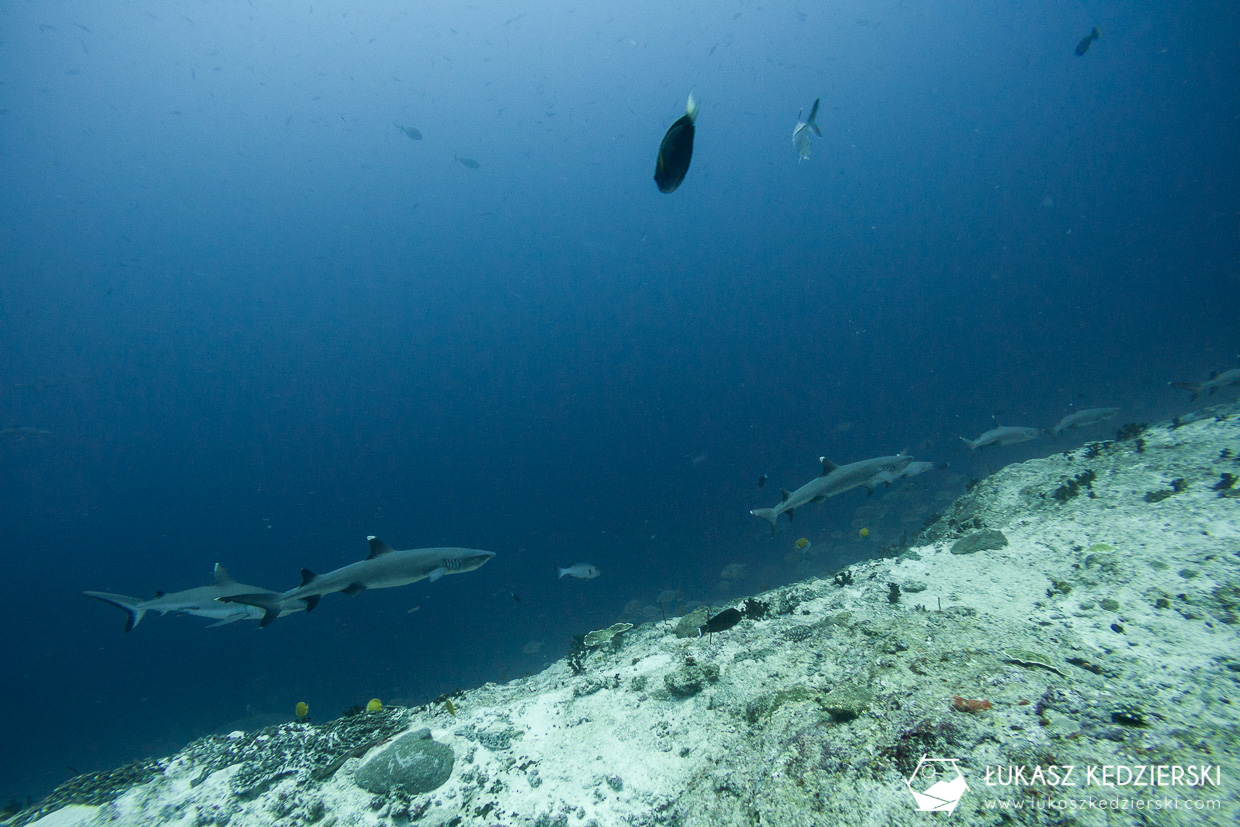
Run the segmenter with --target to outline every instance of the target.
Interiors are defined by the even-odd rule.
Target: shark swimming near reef
[[[281,607],[290,600],[304,601],[307,611],[314,609],[322,595],[339,592],[355,596],[368,589],[393,588],[428,579],[432,582],[447,574],[457,574],[475,570],[495,556],[494,552],[454,547],[395,550],[374,536],[368,536],[370,553],[365,559],[320,575],[303,568],[301,586],[279,594],[264,593],[246,594],[237,593],[221,598],[224,602],[243,604],[265,610],[259,626],[265,627],[284,614]]]
[[[1084,427],[1104,421],[1113,417],[1119,412],[1120,408],[1116,407],[1107,407],[1103,408],[1093,408],[1079,410],[1065,416],[1051,429],[1053,436],[1058,437],[1065,430]]]
[[[913,458],[902,454],[864,460],[840,466],[825,457],[818,458],[822,465],[821,475],[792,492],[782,489],[782,501],[774,507],[753,509],[750,513],[768,521],[774,536],[778,515],[787,513],[791,520],[795,509],[809,503],[819,503],[830,497],[863,485],[880,473],[896,475],[904,471]]]
[[[923,461],[909,462],[903,470],[896,472],[881,471],[873,477],[864,483],[870,494],[880,485],[887,486],[899,479],[913,477],[929,471],[935,467],[934,463]]]
[[[299,600],[286,601],[279,598],[279,593],[235,581],[223,566],[217,563],[214,570],[214,582],[210,585],[169,593],[158,592],[153,599],[145,600],[125,595],[85,590],[84,595],[120,608],[128,614],[124,632],[132,631],[148,611],[196,615],[217,620],[211,627],[248,619],[264,618],[265,610],[248,605],[219,602],[222,598],[239,594],[264,594],[273,597],[272,608],[281,615],[305,610],[306,604]]]
[[[1176,388],[1189,391],[1192,395],[1193,400],[1197,399],[1202,393],[1213,393],[1220,388],[1240,384],[1240,369],[1232,369],[1221,373],[1212,374],[1210,379],[1202,383],[1180,382],[1172,382],[1172,386]]]
[[[1033,440],[1042,434],[1042,429],[1025,427],[1009,426],[999,426],[983,433],[973,441],[960,436],[962,441],[969,445],[971,452],[992,446],[1003,446]]]

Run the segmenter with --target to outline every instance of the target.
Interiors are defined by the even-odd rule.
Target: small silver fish
[[[577,563],[568,567],[558,568],[559,578],[568,575],[578,579],[592,579],[599,576],[601,572],[596,566],[586,563]]]
[[[821,99],[816,99],[813,104],[809,115],[806,121],[801,121],[799,111],[798,120],[793,132],[792,141],[798,153],[798,162],[809,159],[811,151],[810,133],[822,138],[822,133],[815,121]]]

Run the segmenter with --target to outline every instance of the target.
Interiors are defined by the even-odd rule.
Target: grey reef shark
[[[880,474],[887,474],[893,479],[904,471],[912,460],[911,456],[895,455],[870,459],[839,466],[825,457],[819,457],[822,467],[821,475],[792,492],[782,489],[782,501],[774,507],[753,509],[750,513],[768,521],[774,536],[778,516],[786,513],[792,520],[796,509],[809,503],[820,503],[833,496],[863,485]]]
[[[283,606],[289,601],[303,601],[308,612],[313,609],[323,595],[338,592],[355,596],[368,589],[395,588],[426,579],[432,582],[447,574],[458,574],[478,569],[496,555],[492,552],[454,547],[395,550],[374,536],[368,536],[370,552],[365,559],[320,575],[303,568],[301,585],[283,593],[232,594],[220,599],[228,603],[241,604],[262,609],[264,613],[259,625],[264,628],[283,614]]]
[[[217,620],[208,628],[247,619],[264,618],[265,610],[246,605],[221,602],[224,598],[241,594],[263,594],[271,597],[279,615],[305,610],[306,604],[301,600],[281,601],[278,593],[235,581],[223,566],[217,563],[214,570],[214,582],[210,585],[169,593],[157,592],[155,599],[145,600],[125,595],[85,590],[84,595],[120,608],[128,614],[124,632],[132,631],[149,611],[195,615]]]

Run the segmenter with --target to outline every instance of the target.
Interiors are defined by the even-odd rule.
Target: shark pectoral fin
[[[280,616],[281,610],[280,606],[273,606],[271,607],[265,607],[264,615],[263,616],[259,623],[259,627],[264,628],[271,624]]]
[[[441,578],[448,571],[442,566],[431,571],[428,576],[429,582],[434,582]]]
[[[795,509],[789,508],[785,512],[789,518],[790,522],[793,521]]]
[[[811,502],[816,503],[826,502],[827,497],[825,494],[821,494],[813,498]]]
[[[307,613],[314,609],[318,604],[320,599],[320,595],[312,595],[302,598],[301,598],[305,606],[305,610]]]
[[[345,594],[351,597],[355,597],[367,588],[362,583],[353,583],[341,590]]]

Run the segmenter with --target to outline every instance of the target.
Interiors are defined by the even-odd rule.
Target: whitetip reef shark
[[[1240,369],[1231,369],[1220,373],[1212,373],[1210,379],[1202,383],[1180,382],[1172,382],[1172,386],[1176,388],[1189,391],[1192,395],[1192,400],[1196,400],[1201,394],[1206,392],[1213,394],[1217,389],[1231,385],[1240,384]]]
[[[241,594],[266,594],[274,599],[272,606],[281,615],[306,610],[306,604],[299,600],[286,601],[280,598],[279,593],[235,581],[223,566],[217,563],[214,570],[214,582],[210,585],[169,593],[157,592],[155,599],[145,600],[125,595],[85,590],[84,595],[120,608],[128,614],[124,632],[130,632],[142,619],[147,611],[156,611],[162,614],[171,612],[212,618],[218,621],[207,628],[247,619],[257,619],[265,616],[265,610],[248,605],[220,602],[221,598]]]
[[[339,592],[355,596],[368,589],[393,588],[428,579],[432,582],[447,574],[457,574],[475,570],[495,556],[494,552],[454,547],[395,550],[374,536],[368,536],[370,553],[365,559],[320,575],[303,568],[301,586],[279,594],[263,592],[252,594],[235,593],[219,598],[227,603],[240,603],[264,610],[259,627],[265,627],[283,615],[283,606],[289,601],[303,601],[307,611],[313,610],[322,595]]]
[[[1038,437],[1043,433],[1042,429],[1026,427],[1010,426],[999,426],[983,433],[973,441],[960,436],[962,441],[969,445],[971,452],[991,446],[1003,446],[1032,440]]]
[[[1093,408],[1079,410],[1065,416],[1050,430],[1056,438],[1066,430],[1084,427],[1104,421],[1113,417],[1119,413],[1120,407],[1106,407],[1104,408]]]
[[[774,536],[778,515],[786,513],[792,520],[795,509],[809,503],[819,503],[830,497],[865,484],[881,473],[891,475],[893,479],[907,468],[913,457],[902,455],[895,455],[870,459],[839,466],[825,457],[818,458],[822,465],[822,475],[792,492],[782,488],[782,501],[774,507],[753,509],[750,513],[768,521]]]

